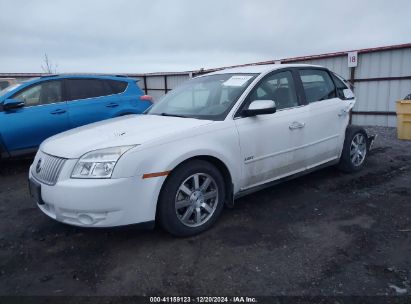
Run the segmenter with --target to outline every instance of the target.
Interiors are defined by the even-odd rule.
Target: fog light
[[[86,214],[80,214],[79,216],[78,214],[78,219],[82,224],[86,225],[90,225],[94,223],[95,221],[92,217]]]

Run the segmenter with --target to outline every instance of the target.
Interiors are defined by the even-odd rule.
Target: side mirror
[[[10,110],[20,108],[25,106],[24,101],[17,99],[6,99],[3,104],[3,109],[6,110]]]
[[[353,93],[350,89],[344,89],[343,92],[344,98],[347,100],[354,99],[355,97]]]
[[[270,114],[272,114],[276,112],[276,105],[274,101],[272,100],[256,100],[252,102],[251,102],[248,108],[243,110],[243,116],[248,117],[259,115]]]

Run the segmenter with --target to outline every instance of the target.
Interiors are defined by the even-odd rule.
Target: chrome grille
[[[39,151],[34,161],[32,168],[32,174],[35,178],[41,182],[52,186],[56,184],[58,178],[62,168],[64,165],[66,160],[67,159],[49,155],[43,152]]]

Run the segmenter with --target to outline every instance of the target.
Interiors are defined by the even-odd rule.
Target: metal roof
[[[331,58],[335,57],[346,56],[348,52],[355,51],[361,54],[393,50],[411,48],[411,43],[405,43],[407,44],[402,44],[378,47],[337,52],[314,55],[286,58],[245,64],[228,66],[218,68],[204,69],[191,71],[179,72],[167,72],[145,73],[124,73],[123,75],[130,77],[157,76],[155,75],[161,76],[168,75],[168,76],[189,74],[190,73],[206,73],[226,69],[240,67],[262,65],[274,64],[278,61],[281,61],[281,63],[290,63],[302,61],[320,59]],[[0,78],[9,77],[11,78],[16,77],[23,78],[40,77],[48,74],[44,73],[0,73]]]
[[[354,50],[337,52],[320,54],[318,55],[312,55],[296,57],[286,58],[267,61],[257,62],[231,66],[228,66],[200,71],[196,72],[209,72],[238,67],[241,67],[257,65],[265,65],[274,64],[280,62],[283,64],[312,60],[321,59],[331,58],[345,56],[350,52],[356,51],[360,54],[387,51],[401,49],[411,48],[411,43],[406,43],[408,44],[403,44],[387,46],[371,48]]]

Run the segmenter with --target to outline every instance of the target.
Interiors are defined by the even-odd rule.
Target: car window
[[[274,101],[278,110],[298,106],[298,100],[295,88],[293,77],[291,71],[285,71],[270,75],[264,78],[251,92],[247,99],[248,104],[255,100],[264,100],[266,99]]]
[[[66,84],[68,96],[68,100],[78,100],[91,98],[104,96],[113,94],[112,90],[108,84],[104,80],[94,79],[66,79]]]
[[[7,94],[21,86],[23,84],[16,84],[9,86],[0,91],[0,97],[2,97]]]
[[[322,70],[311,70],[305,69],[299,71],[303,86],[306,98],[308,103],[329,99],[336,97],[334,84],[330,76],[326,71]]]
[[[111,91],[111,94],[116,94],[123,93],[126,89],[128,85],[128,83],[124,81],[108,80],[106,80],[104,81]]]
[[[337,96],[341,99],[345,100],[346,98],[343,91],[346,89],[348,89],[348,87],[340,78],[333,74],[333,77],[336,88],[337,94]]]
[[[225,118],[227,114],[238,99],[247,87],[254,79],[258,75],[254,74],[217,74],[204,76],[192,79],[167,94],[146,113],[150,115],[171,115],[189,117],[203,119],[221,120]]]
[[[12,98],[17,99],[24,101],[25,106],[32,106],[48,104],[59,102],[63,101],[62,94],[62,88],[61,81],[47,81],[27,88],[22,91],[15,94]]]

